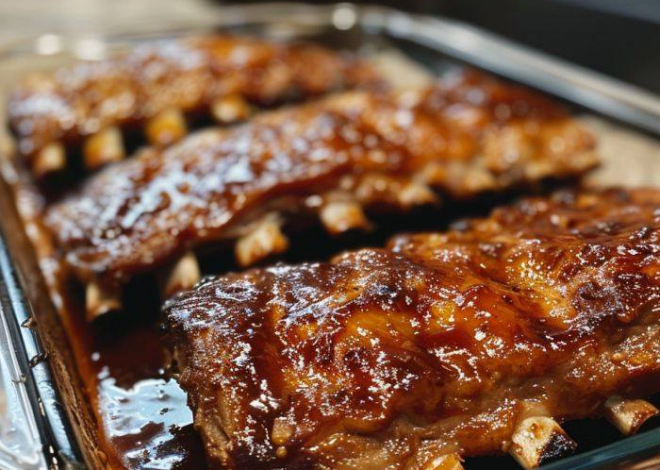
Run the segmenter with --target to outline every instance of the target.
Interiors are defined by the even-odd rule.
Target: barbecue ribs
[[[544,435],[550,457],[574,445],[551,418],[561,421],[604,414],[627,418],[623,408],[641,403],[625,399],[660,391],[660,191],[651,190],[559,192],[550,198],[533,198],[495,211],[491,217],[459,224],[450,232],[399,236],[384,249],[365,249],[340,255],[330,262],[252,270],[204,281],[166,304],[168,332],[181,373],[179,382],[187,392],[211,463],[239,469],[422,469],[459,468],[461,457],[511,451],[524,466],[533,467],[542,461],[526,454]]]
[[[243,266],[287,248],[287,241],[279,227],[283,222],[317,215],[330,232],[337,233],[369,224],[362,210],[400,210],[437,200],[432,187],[456,199],[527,184],[546,178],[561,178],[581,175],[596,164],[592,138],[564,110],[539,95],[469,72],[422,91],[388,92],[353,91],[259,117],[235,129],[202,131],[165,150],[149,149],[92,177],[82,189],[49,209],[46,219],[69,263],[82,281],[107,287],[93,289],[93,298],[103,297],[109,285],[120,285],[136,273],[149,271],[181,256],[198,245],[237,239],[236,254]]]
[[[85,63],[44,76],[31,76],[11,95],[8,108],[10,125],[17,137],[20,152],[27,157],[35,175],[39,176],[64,168],[68,149],[82,147],[85,165],[92,169],[123,158],[125,152],[123,139],[126,132],[142,130],[152,144],[166,145],[183,137],[187,130],[186,120],[209,116],[222,123],[242,120],[249,114],[251,106],[266,106],[362,85],[374,85],[378,82],[375,72],[367,65],[351,57],[342,56],[318,46],[301,44],[281,45],[253,39],[224,36],[210,36],[158,42],[141,46],[123,57],[97,62]]]

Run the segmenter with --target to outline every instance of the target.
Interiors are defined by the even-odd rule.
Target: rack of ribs
[[[225,36],[209,36],[157,42],[140,46],[127,55],[103,61],[84,63],[46,75],[29,76],[10,96],[8,108],[10,126],[17,138],[19,152],[26,157],[34,175],[40,177],[64,169],[67,165],[67,154],[81,154],[86,167],[91,170],[125,157],[124,137],[127,132],[142,133],[152,145],[167,145],[182,138],[187,133],[188,121],[208,116],[223,124],[244,120],[251,112],[252,107],[264,107],[360,86],[375,86],[378,80],[371,67],[351,56],[341,55],[319,46],[303,44],[283,45],[254,39]]]
[[[322,225],[333,235],[370,225],[364,211],[398,211],[439,200],[437,190],[456,200],[530,184],[548,178],[578,177],[596,164],[593,138],[561,108],[535,93],[471,72],[453,76],[428,89],[400,92],[352,91],[295,107],[261,115],[240,127],[202,131],[165,150],[149,149],[92,177],[79,192],[50,207],[45,219],[65,255],[65,262],[86,285],[89,318],[118,306],[117,292],[130,277],[169,264],[166,292],[189,287],[200,277],[192,248],[234,239],[238,263],[245,266],[286,249],[289,243],[280,226],[286,221],[319,218]]]
[[[461,458],[509,451],[525,468],[533,468],[576,447],[559,425],[560,421],[605,415],[627,435],[659,411],[641,398],[660,390],[660,190],[561,191],[548,198],[535,197],[497,210],[488,218],[459,223],[449,232],[398,236],[385,249],[365,249],[340,255],[329,262],[265,268],[203,280],[193,290],[177,295],[165,304],[167,337],[200,432],[211,464],[231,468],[270,469],[460,469]]]

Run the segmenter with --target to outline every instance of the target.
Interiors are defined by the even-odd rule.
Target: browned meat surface
[[[52,142],[78,143],[82,138],[114,125],[138,127],[145,125],[148,119],[173,108],[188,113],[210,113],[210,109],[220,97],[238,96],[255,105],[265,105],[323,93],[375,81],[375,74],[369,67],[353,58],[341,56],[322,47],[311,45],[280,45],[253,39],[222,36],[210,36],[157,42],[140,46],[125,56],[104,61],[84,63],[47,75],[31,76],[11,95],[8,108],[10,125],[17,136],[21,153],[30,157]]]
[[[187,392],[208,456],[214,464],[243,469],[431,469],[433,458],[449,453],[471,456],[506,451],[517,423],[528,416],[547,416],[563,420],[599,415],[606,399],[615,394],[633,397],[660,391],[660,190],[611,190],[603,192],[560,192],[549,198],[530,199],[495,211],[490,218],[462,223],[450,232],[399,236],[385,249],[366,249],[341,255],[328,263],[278,266],[207,280],[166,304],[169,334],[181,372],[180,383]]]
[[[340,232],[364,222],[356,212],[361,208],[404,208],[431,201],[434,197],[427,184],[459,199],[488,191],[501,190],[551,177],[558,178],[579,175],[594,166],[593,139],[562,109],[538,95],[474,73],[451,78],[435,87],[421,91],[387,94],[355,91],[263,116],[235,129],[203,131],[164,151],[148,150],[135,159],[124,161],[93,177],[80,191],[49,209],[46,219],[69,263],[84,281],[122,282],[135,273],[147,271],[200,244],[243,236],[253,230],[253,221],[265,216],[301,218],[306,214],[320,214],[322,221],[331,232]],[[353,211],[337,210],[333,202],[346,202]]]

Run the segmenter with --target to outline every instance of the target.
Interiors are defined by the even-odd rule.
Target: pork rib
[[[242,238],[236,249],[244,265],[288,246],[277,228],[285,221],[317,215],[332,234],[367,224],[361,209],[401,210],[436,199],[431,187],[458,199],[530,184],[545,178],[578,177],[596,164],[591,136],[560,107],[534,93],[470,72],[424,90],[385,93],[365,91],[349,92],[297,107],[260,116],[236,129],[202,131],[165,150],[148,149],[136,158],[119,163],[92,177],[82,189],[48,210],[46,220],[73,270],[86,282],[121,283],[136,273],[151,270],[202,244]]]
[[[166,304],[168,335],[181,373],[180,384],[187,391],[210,461],[231,468],[270,469],[429,469],[445,455],[473,456],[510,451],[526,466],[538,465],[524,448],[535,432],[553,432],[554,422],[608,414],[621,403],[621,396],[633,398],[660,391],[660,192],[656,190],[560,192],[549,198],[533,198],[495,211],[491,217],[462,223],[450,232],[399,236],[384,249],[365,249],[340,255],[330,262],[252,270],[204,281]],[[572,446],[555,446],[553,452]]]
[[[97,62],[82,63],[47,75],[30,75],[10,96],[8,110],[10,126],[17,137],[20,153],[27,157],[35,174],[39,176],[66,164],[65,147],[81,146],[87,167],[92,168],[123,158],[123,133],[128,130],[141,130],[152,144],[164,145],[180,139],[187,133],[186,118],[213,117],[222,123],[243,120],[249,113],[249,106],[267,106],[363,85],[374,85],[379,81],[371,67],[354,57],[341,55],[319,46],[304,44],[278,44],[255,39],[226,36],[206,36],[149,43],[139,46],[125,56]]]

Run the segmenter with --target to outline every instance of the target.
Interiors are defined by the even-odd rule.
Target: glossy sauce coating
[[[611,190],[602,192],[560,192],[549,198],[530,199],[495,211],[490,218],[465,222],[448,232],[395,237],[386,249],[366,249],[341,255],[330,262],[267,268],[207,280],[166,304],[168,335],[181,371],[180,383],[187,392],[210,461],[230,468],[421,469],[435,457],[454,451],[468,457],[505,451],[518,421],[530,416],[550,416],[560,420],[599,416],[604,401],[612,395],[643,396],[660,390],[660,192],[652,190]]]
[[[174,108],[187,113],[207,113],[217,98],[237,95],[254,104],[264,106],[377,82],[375,74],[367,65],[351,57],[345,57],[319,46],[301,44],[283,45],[254,39],[225,36],[209,36],[175,40],[167,40],[138,46],[126,56],[98,62],[81,63],[46,76],[27,76],[21,86],[12,92],[8,103],[9,123],[17,137],[21,154],[31,156],[51,142],[77,143],[82,138],[112,125],[141,126],[151,117],[162,111]]]
[[[308,206],[309,196],[323,197],[332,191],[342,190],[367,208],[399,205],[397,198],[401,187],[414,181],[423,181],[457,198],[524,185],[547,177],[560,178],[580,175],[595,165],[592,138],[565,111],[541,96],[476,73],[466,73],[424,90],[384,94],[375,92],[351,92],[260,117],[233,130],[209,130],[193,135],[164,151],[149,149],[136,158],[117,164],[94,177],[78,192],[50,209],[45,218],[65,254],[67,262],[84,281],[96,277],[105,282],[119,282],[164,263],[182,251],[209,242],[235,238],[247,224],[269,210],[276,210],[295,219],[316,209]]]

